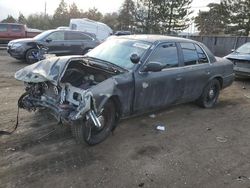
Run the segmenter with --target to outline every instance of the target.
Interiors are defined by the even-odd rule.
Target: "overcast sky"
[[[44,12],[45,2],[47,3],[47,13],[49,14],[53,14],[55,10],[58,6],[60,2],[60,0],[0,0],[0,20],[6,18],[9,14],[15,16],[13,17],[18,17],[19,13],[20,12],[24,14],[26,16],[32,13],[37,13]],[[74,1],[80,9],[87,10],[90,8],[96,7],[100,12],[105,13],[116,11],[118,11],[124,0],[65,0],[66,3],[70,4]],[[208,4],[212,2],[218,2],[221,0],[193,0],[192,6],[193,8],[196,12],[200,9],[204,10],[204,7]]]

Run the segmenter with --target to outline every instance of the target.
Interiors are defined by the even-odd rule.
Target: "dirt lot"
[[[76,145],[72,138],[68,128],[57,125],[53,118],[48,115],[39,113],[31,113],[21,110],[20,115],[20,127],[13,135],[0,137],[0,187],[55,187],[138,187],[226,187],[250,187],[250,81],[243,80],[235,82],[232,86],[221,93],[219,104],[213,109],[202,109],[193,104],[179,105],[157,113],[155,119],[146,115],[122,121],[112,136],[99,145],[92,147]],[[22,83],[15,81],[12,74],[25,65],[9,57],[4,51],[0,51],[0,129],[8,129],[14,126],[17,108],[16,104],[18,98],[23,91]],[[166,131],[158,132],[154,127],[159,123],[166,124]]]

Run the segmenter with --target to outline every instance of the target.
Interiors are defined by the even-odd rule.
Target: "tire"
[[[198,100],[197,99],[197,104],[202,107],[205,108],[211,108],[215,106],[217,102],[219,96],[220,90],[221,89],[220,82],[216,79],[214,79],[210,81],[204,89],[202,94]]]
[[[94,145],[98,144],[106,139],[110,134],[112,130],[115,125],[116,120],[115,115],[116,117],[116,112],[114,103],[110,100],[104,105],[104,108],[102,114],[98,117],[102,119],[101,124],[104,125],[100,128],[95,127],[92,123],[91,120],[80,120],[76,122],[75,122],[71,125],[71,129],[73,137],[76,139],[76,142],[81,144],[86,143],[89,145]]]
[[[36,52],[35,53],[39,52],[38,51],[37,49],[33,48],[31,49],[29,49],[26,53],[25,57],[26,61],[28,64],[32,64],[38,61],[37,59],[32,56],[32,53]]]

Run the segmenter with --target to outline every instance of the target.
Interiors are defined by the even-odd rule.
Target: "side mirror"
[[[231,52],[235,52],[235,49],[231,49]]]
[[[49,43],[53,40],[51,38],[47,38],[45,41],[48,43]]]
[[[140,57],[136,54],[132,54],[130,57],[131,62],[134,64],[135,64],[139,63],[140,59]]]
[[[159,62],[155,62],[151,61],[153,62],[149,62],[143,67],[142,72],[158,72],[162,70],[163,69],[163,65]]]

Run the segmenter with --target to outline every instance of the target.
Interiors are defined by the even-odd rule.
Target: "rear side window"
[[[180,43],[182,49],[184,60],[184,66],[186,66],[198,64],[209,63],[209,62],[208,58],[204,52],[201,47],[196,44],[190,43]]]
[[[82,33],[74,32],[67,32],[65,35],[65,40],[91,40],[93,39],[88,36]]]
[[[207,56],[204,52],[202,48],[196,44],[195,43],[195,47],[197,51],[198,57],[198,63],[201,64],[205,63],[209,63],[208,57]]]
[[[165,68],[178,67],[179,65],[177,50],[175,43],[165,43],[160,45],[155,49],[155,50],[151,56],[150,56],[148,61],[154,61],[162,63],[162,66],[163,64]]]
[[[22,26],[20,25],[11,25],[11,31],[14,32],[21,32],[22,30]]]
[[[195,47],[193,43],[180,43],[182,49],[184,60],[184,66],[194,65],[197,64],[198,60],[198,55]]]
[[[6,24],[0,24],[0,32],[7,32],[8,30],[8,25]]]
[[[60,32],[54,32],[48,36],[47,35],[47,39],[51,39],[53,41],[64,40],[64,32],[62,32],[58,31]]]

